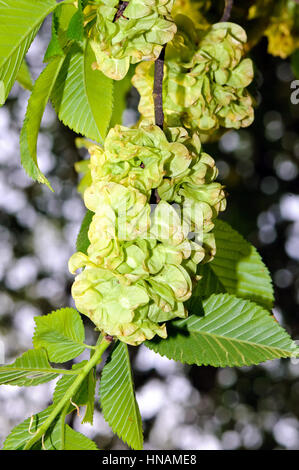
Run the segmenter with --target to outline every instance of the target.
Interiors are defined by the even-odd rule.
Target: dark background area
[[[29,93],[15,86],[7,105],[0,110],[0,339],[4,343],[5,362],[9,362],[31,346],[34,316],[48,313],[58,308],[73,305],[70,293],[72,277],[67,271],[67,260],[75,250],[75,241],[84,213],[83,203],[76,189],[78,179],[72,165],[81,158],[74,144],[75,135],[58,122],[51,107],[47,108],[38,145],[40,166],[52,183],[55,193],[32,181],[25,175],[19,161],[18,138]],[[227,211],[221,216],[257,247],[273,277],[276,297],[274,315],[295,339],[299,339],[299,205],[298,182],[299,160],[299,106],[291,103],[291,83],[294,78],[289,63],[268,55],[266,39],[250,52],[256,66],[256,78],[251,90],[257,101],[255,123],[249,128],[224,134],[219,142],[205,145],[205,150],[214,157],[219,168],[219,179],[226,187],[229,194]],[[156,355],[143,347],[131,348],[137,392],[145,429],[146,449],[299,449],[299,360],[277,360],[252,367],[216,369],[211,367],[183,366]],[[54,384],[46,384],[36,388],[22,389],[5,386],[0,387],[0,439],[4,438],[12,426],[49,404]],[[97,409],[94,428],[81,424],[79,417],[73,417],[74,426],[96,440],[100,448],[124,448],[123,444],[114,436]],[[35,78],[42,66],[42,54],[50,29],[47,22],[29,52],[29,61]],[[127,125],[136,119],[137,96],[132,92],[124,118]],[[89,342],[95,335],[91,323],[86,319]]]

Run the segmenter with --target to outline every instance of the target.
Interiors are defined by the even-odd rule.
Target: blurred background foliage
[[[38,145],[38,152],[41,169],[49,178],[56,192],[52,193],[45,187],[32,182],[20,166],[18,140],[29,94],[16,84],[6,106],[0,109],[0,339],[4,345],[5,362],[9,362],[31,346],[34,316],[44,314],[61,307],[73,305],[70,293],[72,278],[67,270],[67,260],[75,250],[75,241],[84,213],[83,203],[76,189],[78,179],[73,164],[85,156],[74,146],[75,135],[58,122],[50,105],[45,113]],[[295,79],[289,61],[267,54],[268,40],[264,38],[249,53],[256,64],[256,78],[251,90],[257,103],[255,123],[249,128],[239,131],[229,131],[217,142],[206,144],[204,149],[216,159],[220,178],[229,193],[228,208],[223,217],[257,247],[270,270],[274,281],[276,298],[274,315],[295,339],[299,340],[299,139],[299,106],[291,103],[291,82]],[[299,361],[294,359],[269,362],[255,367],[215,369],[211,367],[184,366],[160,357],[142,346],[131,349],[137,395],[144,424],[147,449],[299,449]],[[54,385],[50,383],[34,388],[21,389],[5,386],[0,387],[0,442],[6,436],[12,426],[48,405]],[[80,424],[80,417],[72,416],[74,427],[97,441],[100,448],[119,449],[125,447],[113,434],[97,408],[94,427]],[[42,68],[42,55],[50,33],[50,24],[47,20],[29,52],[28,60],[34,79]],[[137,119],[138,96],[134,89],[128,97],[124,120],[126,125],[132,125]],[[90,342],[96,336],[87,318],[86,325]],[[219,13],[217,9],[212,14],[216,18]]]

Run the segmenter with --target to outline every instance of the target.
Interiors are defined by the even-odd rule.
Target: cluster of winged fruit
[[[157,334],[163,338],[167,335],[165,321],[178,317],[185,317],[187,313],[184,303],[190,298],[198,264],[212,259],[215,253],[215,244],[213,234],[213,221],[220,211],[226,207],[225,194],[221,185],[215,182],[217,171],[213,159],[202,151],[198,135],[190,137],[184,128],[169,128],[165,133],[156,125],[141,126],[136,129],[119,126],[112,128],[106,138],[104,148],[94,145],[89,147],[92,184],[84,191],[85,206],[94,213],[88,234],[90,243],[87,254],[79,252],[72,256],[69,263],[70,271],[74,273],[80,268],[85,268],[76,278],[71,291],[78,310],[88,316],[100,330],[135,346]],[[152,194],[156,194],[158,204],[150,205]]]
[[[153,60],[158,57],[164,44],[171,40],[176,32],[176,26],[170,15],[174,0],[131,0],[127,2],[119,2],[119,0],[103,0],[85,9],[86,20],[93,24],[90,30],[91,45],[96,57],[95,67],[114,80],[121,80],[127,73],[131,63],[135,64],[143,60]]]
[[[253,78],[253,68],[252,61],[248,58],[244,58],[245,46],[247,40],[246,33],[242,27],[233,23],[217,23],[205,29],[197,29],[191,19],[183,15],[177,15],[175,19],[178,31],[173,40],[167,45],[165,61],[165,77],[163,85],[163,103],[166,122],[170,126],[181,126],[193,130],[199,130],[201,134],[209,134],[220,127],[236,129],[249,126],[252,122],[254,117],[252,98],[246,88],[251,82]],[[133,81],[141,96],[139,107],[142,118],[149,122],[154,122],[154,104],[152,94],[154,79],[154,62],[143,62],[137,66]]]

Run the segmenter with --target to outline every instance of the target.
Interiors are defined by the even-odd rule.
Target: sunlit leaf
[[[53,405],[52,405],[41,412],[34,415],[28,418],[20,424],[13,428],[9,435],[7,437],[4,443],[3,450],[22,450],[26,444],[32,437],[32,436],[46,420],[49,416],[53,410]],[[54,432],[54,443],[52,437],[52,446],[55,446],[56,449],[60,450],[60,446],[61,442],[59,433]],[[57,418],[53,423],[49,430],[49,434],[51,435],[59,418]],[[37,443],[37,447],[41,449],[41,443]]]
[[[72,429],[70,426],[66,425],[65,432],[65,437],[64,450],[99,450],[97,446],[92,440],[80,433]]]
[[[112,114],[113,100],[113,81],[97,70],[93,70],[92,65],[95,60],[94,54],[88,42],[83,50],[78,45],[74,45],[67,56],[63,65],[52,94],[52,101],[59,118],[62,122],[76,132],[84,136],[100,142],[104,140]]]
[[[16,77],[26,53],[45,17],[55,9],[57,5],[55,0],[0,0],[0,80],[3,84],[3,94],[0,105],[4,103],[16,79]]]
[[[149,348],[170,359],[190,364],[205,365],[211,365],[217,367],[253,365],[275,358],[297,357],[299,350],[286,332],[265,309],[247,300],[240,299],[228,294],[211,295],[199,305],[197,315],[194,314],[183,320],[168,322],[168,338],[162,340],[156,339],[145,342]]]
[[[44,349],[35,349],[33,350],[29,350],[16,360],[13,364],[0,367],[0,384],[23,386],[33,386],[48,382],[58,377],[62,373],[66,372],[62,369],[53,369],[49,363],[47,354]]]
[[[134,449],[142,449],[143,445],[142,423],[138,405],[135,397],[134,386],[128,349],[126,344],[119,342],[113,351],[108,361],[103,369],[100,384],[100,398],[103,414],[106,420],[110,425],[113,431],[125,442]]]
[[[84,328],[82,319],[79,313],[75,310],[71,308],[64,308],[45,316],[35,317],[36,326],[33,341],[34,347],[44,347],[47,351],[50,360],[58,363],[70,360],[78,356],[84,351],[86,347],[83,343],[85,338]]]

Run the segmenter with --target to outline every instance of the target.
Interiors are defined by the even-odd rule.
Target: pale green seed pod
[[[134,64],[144,60],[155,60],[159,55],[163,45],[172,39],[176,31],[176,26],[170,15],[174,0],[131,0],[122,12],[118,14],[118,8],[119,4],[118,0],[103,0],[97,2],[94,7],[95,24],[90,31],[90,42],[96,57],[96,63],[93,65],[109,77],[115,80],[121,80],[127,74],[130,64]],[[90,11],[88,10],[88,20],[90,21]]]
[[[103,149],[95,145],[89,146],[91,183],[84,193],[85,206],[94,213],[88,234],[90,244],[87,254],[77,252],[70,258],[69,266],[71,273],[83,268],[73,284],[72,293],[78,310],[88,316],[100,330],[130,344],[136,345],[156,335],[166,337],[166,327],[164,323],[176,317],[184,318],[187,314],[185,303],[192,295],[192,285],[198,264],[212,259],[215,253],[215,244],[213,234],[214,221],[218,214],[225,206],[225,196],[222,186],[214,181],[218,174],[213,159],[202,151],[198,135],[190,137],[183,128],[168,129],[167,135],[157,126],[150,125],[132,129],[117,125],[110,130]],[[161,199],[154,209],[150,207],[150,200],[153,189],[157,191]]]
[[[208,135],[220,128],[234,128],[247,127],[252,123],[254,115],[252,98],[246,89],[253,79],[253,68],[252,61],[248,58],[244,58],[246,38],[246,34],[243,28],[233,23],[216,23],[206,30],[196,30],[191,20],[181,15],[176,18],[178,26],[178,32],[173,40],[167,45],[165,63],[165,77],[163,85],[163,104],[166,121],[168,126],[183,126],[192,131],[198,131],[202,134]],[[154,78],[154,63],[144,62],[137,66],[133,79],[133,83],[141,95],[139,110],[145,122],[154,122],[154,106],[152,94]]]

